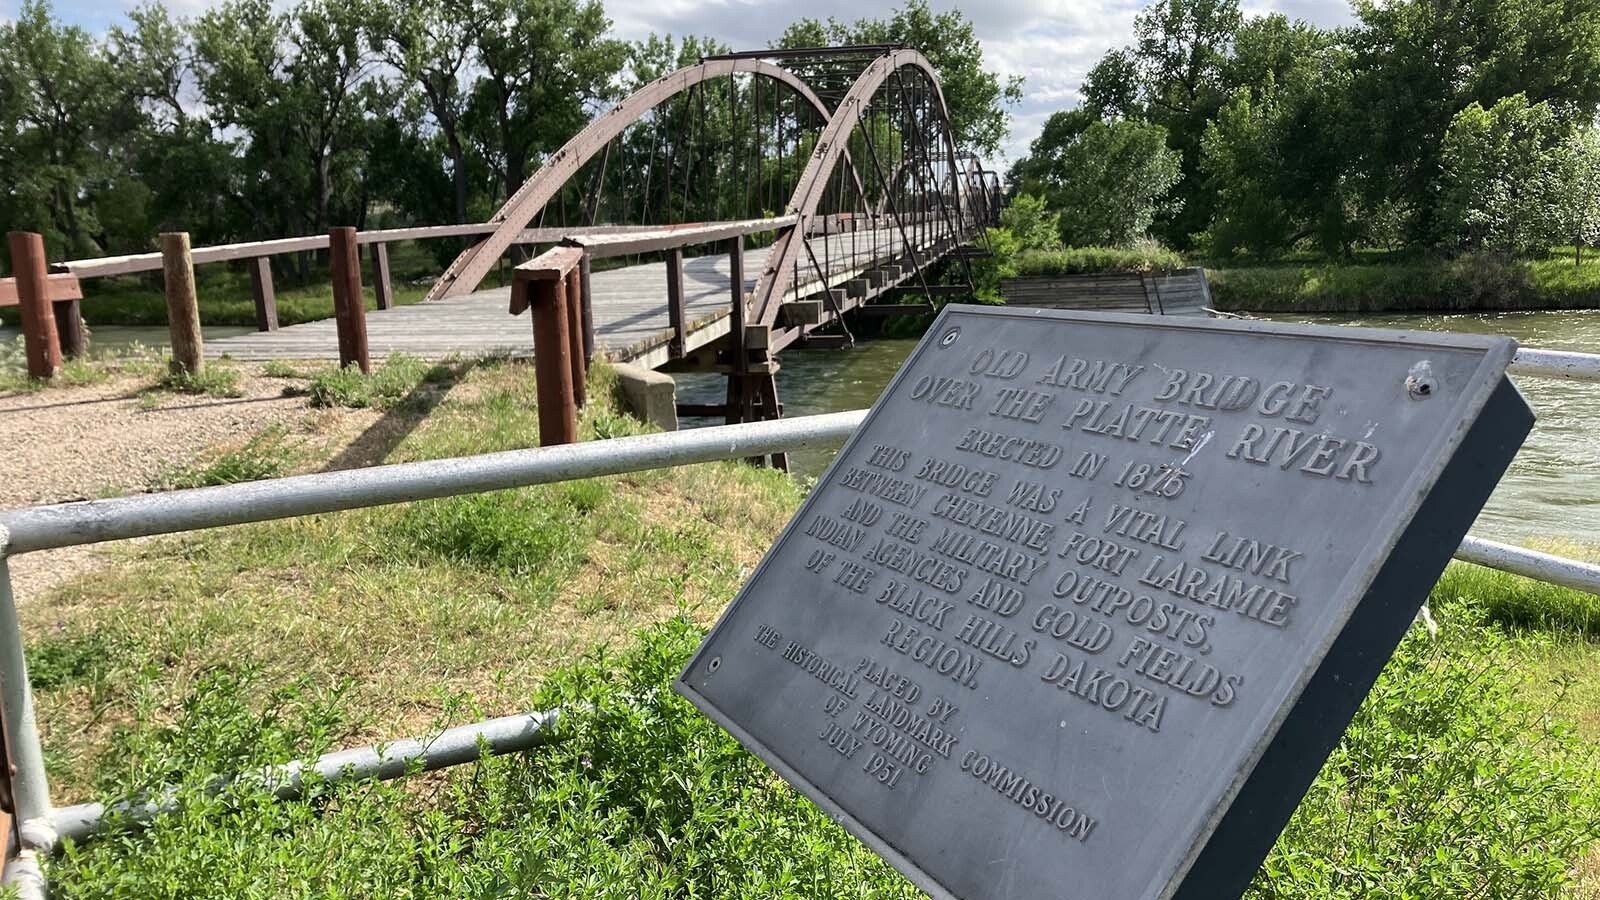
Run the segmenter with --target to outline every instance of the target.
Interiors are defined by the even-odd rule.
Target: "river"
[[[1538,416],[1538,423],[1474,527],[1474,534],[1515,542],[1572,540],[1600,545],[1600,383],[1518,377],[1516,381]],[[870,405],[915,345],[915,339],[864,341],[852,350],[784,352],[779,384],[786,417],[860,408]],[[1331,315],[1274,317],[1286,321],[1508,335],[1526,346],[1600,353],[1600,312],[1596,311],[1423,315]],[[679,376],[680,398],[686,402],[721,402],[722,378],[714,376]],[[833,454],[829,451],[791,454],[792,466],[798,474],[818,476]]]

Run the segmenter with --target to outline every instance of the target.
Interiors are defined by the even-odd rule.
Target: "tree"
[[[957,145],[983,155],[997,153],[1009,130],[1010,107],[1021,101],[1023,79],[1017,76],[1003,79],[996,73],[984,68],[983,51],[971,21],[959,9],[935,14],[924,0],[911,0],[884,19],[861,19],[849,24],[831,18],[825,22],[805,18],[789,25],[773,46],[781,48],[860,44],[902,44],[921,51],[937,71]]]
[[[1582,248],[1600,245],[1600,133],[1593,125],[1575,130],[1558,149],[1559,188],[1558,193],[1560,231],[1573,244],[1575,264],[1581,264]]]
[[[1129,121],[1104,122],[1076,111],[1052,115],[1039,139],[1034,140],[1027,163],[1019,167],[1020,190],[1042,192],[1053,209],[1059,211],[1060,238],[1069,245],[1126,245],[1146,236],[1153,222],[1173,201],[1169,194],[1181,177],[1179,155],[1167,146],[1167,134],[1161,126]]]
[[[369,10],[371,23],[369,37],[375,51],[417,90],[444,144],[450,168],[454,222],[467,222],[469,193],[467,143],[462,133],[462,120],[466,113],[467,94],[462,85],[466,67],[474,52],[474,44],[467,36],[478,33],[488,11],[483,3],[468,0],[373,0]]]
[[[1137,14],[1132,45],[1109,53],[1089,73],[1084,88],[1090,113],[1097,117],[1140,120],[1163,127],[1170,147],[1179,154],[1180,179],[1175,192],[1180,201],[1166,211],[1171,218],[1160,226],[1169,242],[1186,245],[1191,234],[1204,230],[1212,217],[1212,205],[1203,185],[1200,148],[1206,127],[1232,91],[1226,79],[1227,65],[1242,19],[1237,0],[1158,0]]]
[[[627,44],[607,37],[611,24],[598,0],[477,0],[482,4],[481,25],[476,37],[474,61],[482,73],[473,87],[464,122],[481,154],[500,179],[506,198],[517,192],[541,159],[586,125],[599,104],[616,96],[617,78],[627,58]]]
[[[1455,116],[1447,130],[1440,151],[1441,169],[1437,221],[1438,242],[1450,248],[1524,253],[1543,250],[1562,235],[1560,150],[1568,133],[1548,102],[1531,103],[1524,94],[1514,94],[1486,108],[1475,102]]]
[[[324,0],[308,0],[286,14],[275,13],[267,0],[233,0],[204,14],[195,25],[196,78],[207,109],[218,127],[234,135],[236,158],[229,197],[242,211],[252,233],[276,235],[326,231],[335,218],[358,225],[367,207],[362,175],[369,106],[373,101],[372,59],[361,36],[360,8]]]
[[[1027,193],[1018,193],[1000,213],[1000,226],[1014,237],[1019,250],[1052,250],[1060,248],[1060,213],[1051,209],[1043,197]]]
[[[1591,122],[1600,106],[1600,0],[1500,0],[1476,3],[1409,0],[1394,2],[1359,1],[1354,6],[1360,24],[1349,33],[1354,73],[1348,96],[1358,121],[1355,165],[1372,198],[1397,202],[1407,209],[1411,238],[1422,241],[1452,226],[1435,223],[1443,194],[1438,190],[1445,137],[1456,116],[1475,103],[1487,110],[1503,98],[1522,92],[1532,104],[1547,103],[1561,118]]]
[[[1261,254],[1284,250],[1311,237],[1326,253],[1347,252],[1369,218],[1360,207],[1348,177],[1351,146],[1357,142],[1348,130],[1349,118],[1342,88],[1348,81],[1348,55],[1330,34],[1276,14],[1250,19],[1238,29],[1234,52],[1226,64],[1227,80],[1240,85],[1207,125],[1202,141],[1201,174],[1213,210],[1207,232],[1211,252],[1225,254],[1241,249]]]
[[[7,176],[6,209],[12,227],[31,227],[45,233],[53,245],[64,246],[68,255],[97,255],[106,251],[106,241],[95,210],[96,189],[104,186],[116,170],[107,156],[114,109],[112,72],[90,35],[80,27],[56,24],[46,3],[28,0],[14,22],[0,24],[0,112],[5,118],[0,129],[9,145],[0,169]]]

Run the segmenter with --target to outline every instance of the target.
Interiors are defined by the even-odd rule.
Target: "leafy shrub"
[[[370,374],[364,374],[357,367],[349,366],[319,373],[312,378],[309,393],[311,406],[390,409],[404,399],[421,383],[436,384],[447,382],[454,376],[450,367],[440,364],[429,364],[417,358],[398,353],[392,355]]]
[[[1519,695],[1515,678],[1502,661],[1511,639],[1476,626],[1470,610],[1445,615],[1438,639],[1417,628],[1405,639],[1287,827],[1247,896],[1254,898],[1382,898],[1455,897],[1550,898],[1567,882],[1573,860],[1600,836],[1600,790],[1591,753],[1569,726]]]
[[[1322,312],[1437,311],[1589,307],[1600,301],[1600,280],[1593,266],[1576,267],[1564,261],[1531,262],[1484,254],[1454,258],[1368,264],[1332,264],[1227,268],[1208,270],[1215,304],[1224,310]]]

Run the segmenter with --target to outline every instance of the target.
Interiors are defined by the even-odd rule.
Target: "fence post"
[[[49,292],[46,256],[42,236],[36,232],[8,232],[7,239],[16,283],[29,376],[35,378],[53,378],[61,369],[61,351]]]
[[[568,326],[568,337],[570,345],[569,355],[571,370],[573,396],[576,408],[581,409],[586,405],[586,356],[584,348],[583,297],[581,267],[574,267],[563,279]]]
[[[376,303],[378,309],[385,310],[392,308],[392,284],[386,243],[374,243],[370,248]]]
[[[666,262],[668,313],[672,336],[669,342],[669,359],[682,359],[686,352],[687,325],[684,296],[683,257],[682,248],[674,247],[667,252]]]
[[[160,234],[165,290],[174,368],[190,374],[199,374],[203,368],[203,341],[199,316],[189,234],[185,232]]]
[[[341,369],[355,363],[363,373],[371,373],[361,281],[361,273],[355,228],[344,226],[330,229],[330,264]]]
[[[257,328],[261,332],[275,331],[279,328],[273,279],[269,257],[256,257],[246,261],[250,277],[252,298],[254,302]]]
[[[58,336],[58,341],[63,358],[79,358],[86,354],[88,347],[88,340],[81,312],[81,300],[57,300],[51,303]]]
[[[581,291],[584,346],[584,354],[586,365],[593,360],[595,349],[595,338],[590,280],[591,272],[591,261],[589,253],[585,250],[579,264]]]
[[[577,442],[577,406],[583,371],[580,302],[582,248],[569,246],[554,248],[515,268],[509,312],[513,315],[532,309],[541,447]]]

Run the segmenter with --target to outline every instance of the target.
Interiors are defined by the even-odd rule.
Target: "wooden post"
[[[257,328],[261,332],[275,331],[279,328],[273,279],[269,257],[256,257],[246,261],[251,283],[251,292],[254,303]]]
[[[203,369],[203,346],[191,252],[190,237],[186,232],[164,233],[160,236],[166,299],[174,369],[191,374],[199,374]]]
[[[591,265],[589,253],[585,250],[579,264],[584,346],[584,356],[586,365],[592,362],[595,350],[595,337],[590,279],[591,273]]]
[[[52,304],[59,345],[63,358],[78,358],[86,355],[88,348],[88,338],[81,314],[81,300],[55,300]]]
[[[748,374],[748,352],[744,344],[746,311],[744,290],[743,259],[743,237],[734,237],[728,241],[730,280],[730,335],[729,344],[732,349],[732,369],[727,376],[728,385],[725,416],[726,424],[734,424],[745,421],[752,404]]]
[[[581,283],[579,268],[583,251],[579,247],[561,246],[547,251],[536,258],[516,267],[508,311],[514,316],[531,308],[535,343],[534,351],[541,447],[577,441],[577,411],[584,372],[577,292]]]
[[[353,227],[335,227],[330,230],[330,263],[341,368],[355,363],[364,374],[371,371],[365,323],[365,315],[356,232]]]
[[[386,310],[392,308],[392,287],[386,243],[374,243],[370,249],[377,309]]]
[[[7,237],[12,267],[15,276],[29,376],[35,378],[53,378],[61,369],[61,352],[49,290],[45,250],[41,234],[27,232],[10,232]]]
[[[545,446],[577,442],[575,398],[573,394],[572,367],[567,357],[571,346],[566,308],[565,278],[552,280],[537,282],[539,295],[532,298],[531,304],[535,339],[535,366],[539,389],[540,445]]]
[[[576,408],[581,409],[586,405],[586,358],[583,345],[584,334],[582,308],[581,268],[575,267],[563,278],[566,298],[565,304],[568,324],[569,354],[572,383],[572,392]]]
[[[674,359],[682,359],[686,351],[686,312],[684,300],[683,265],[682,249],[674,247],[668,251],[666,262],[669,323],[673,333],[669,343],[669,358]]]

